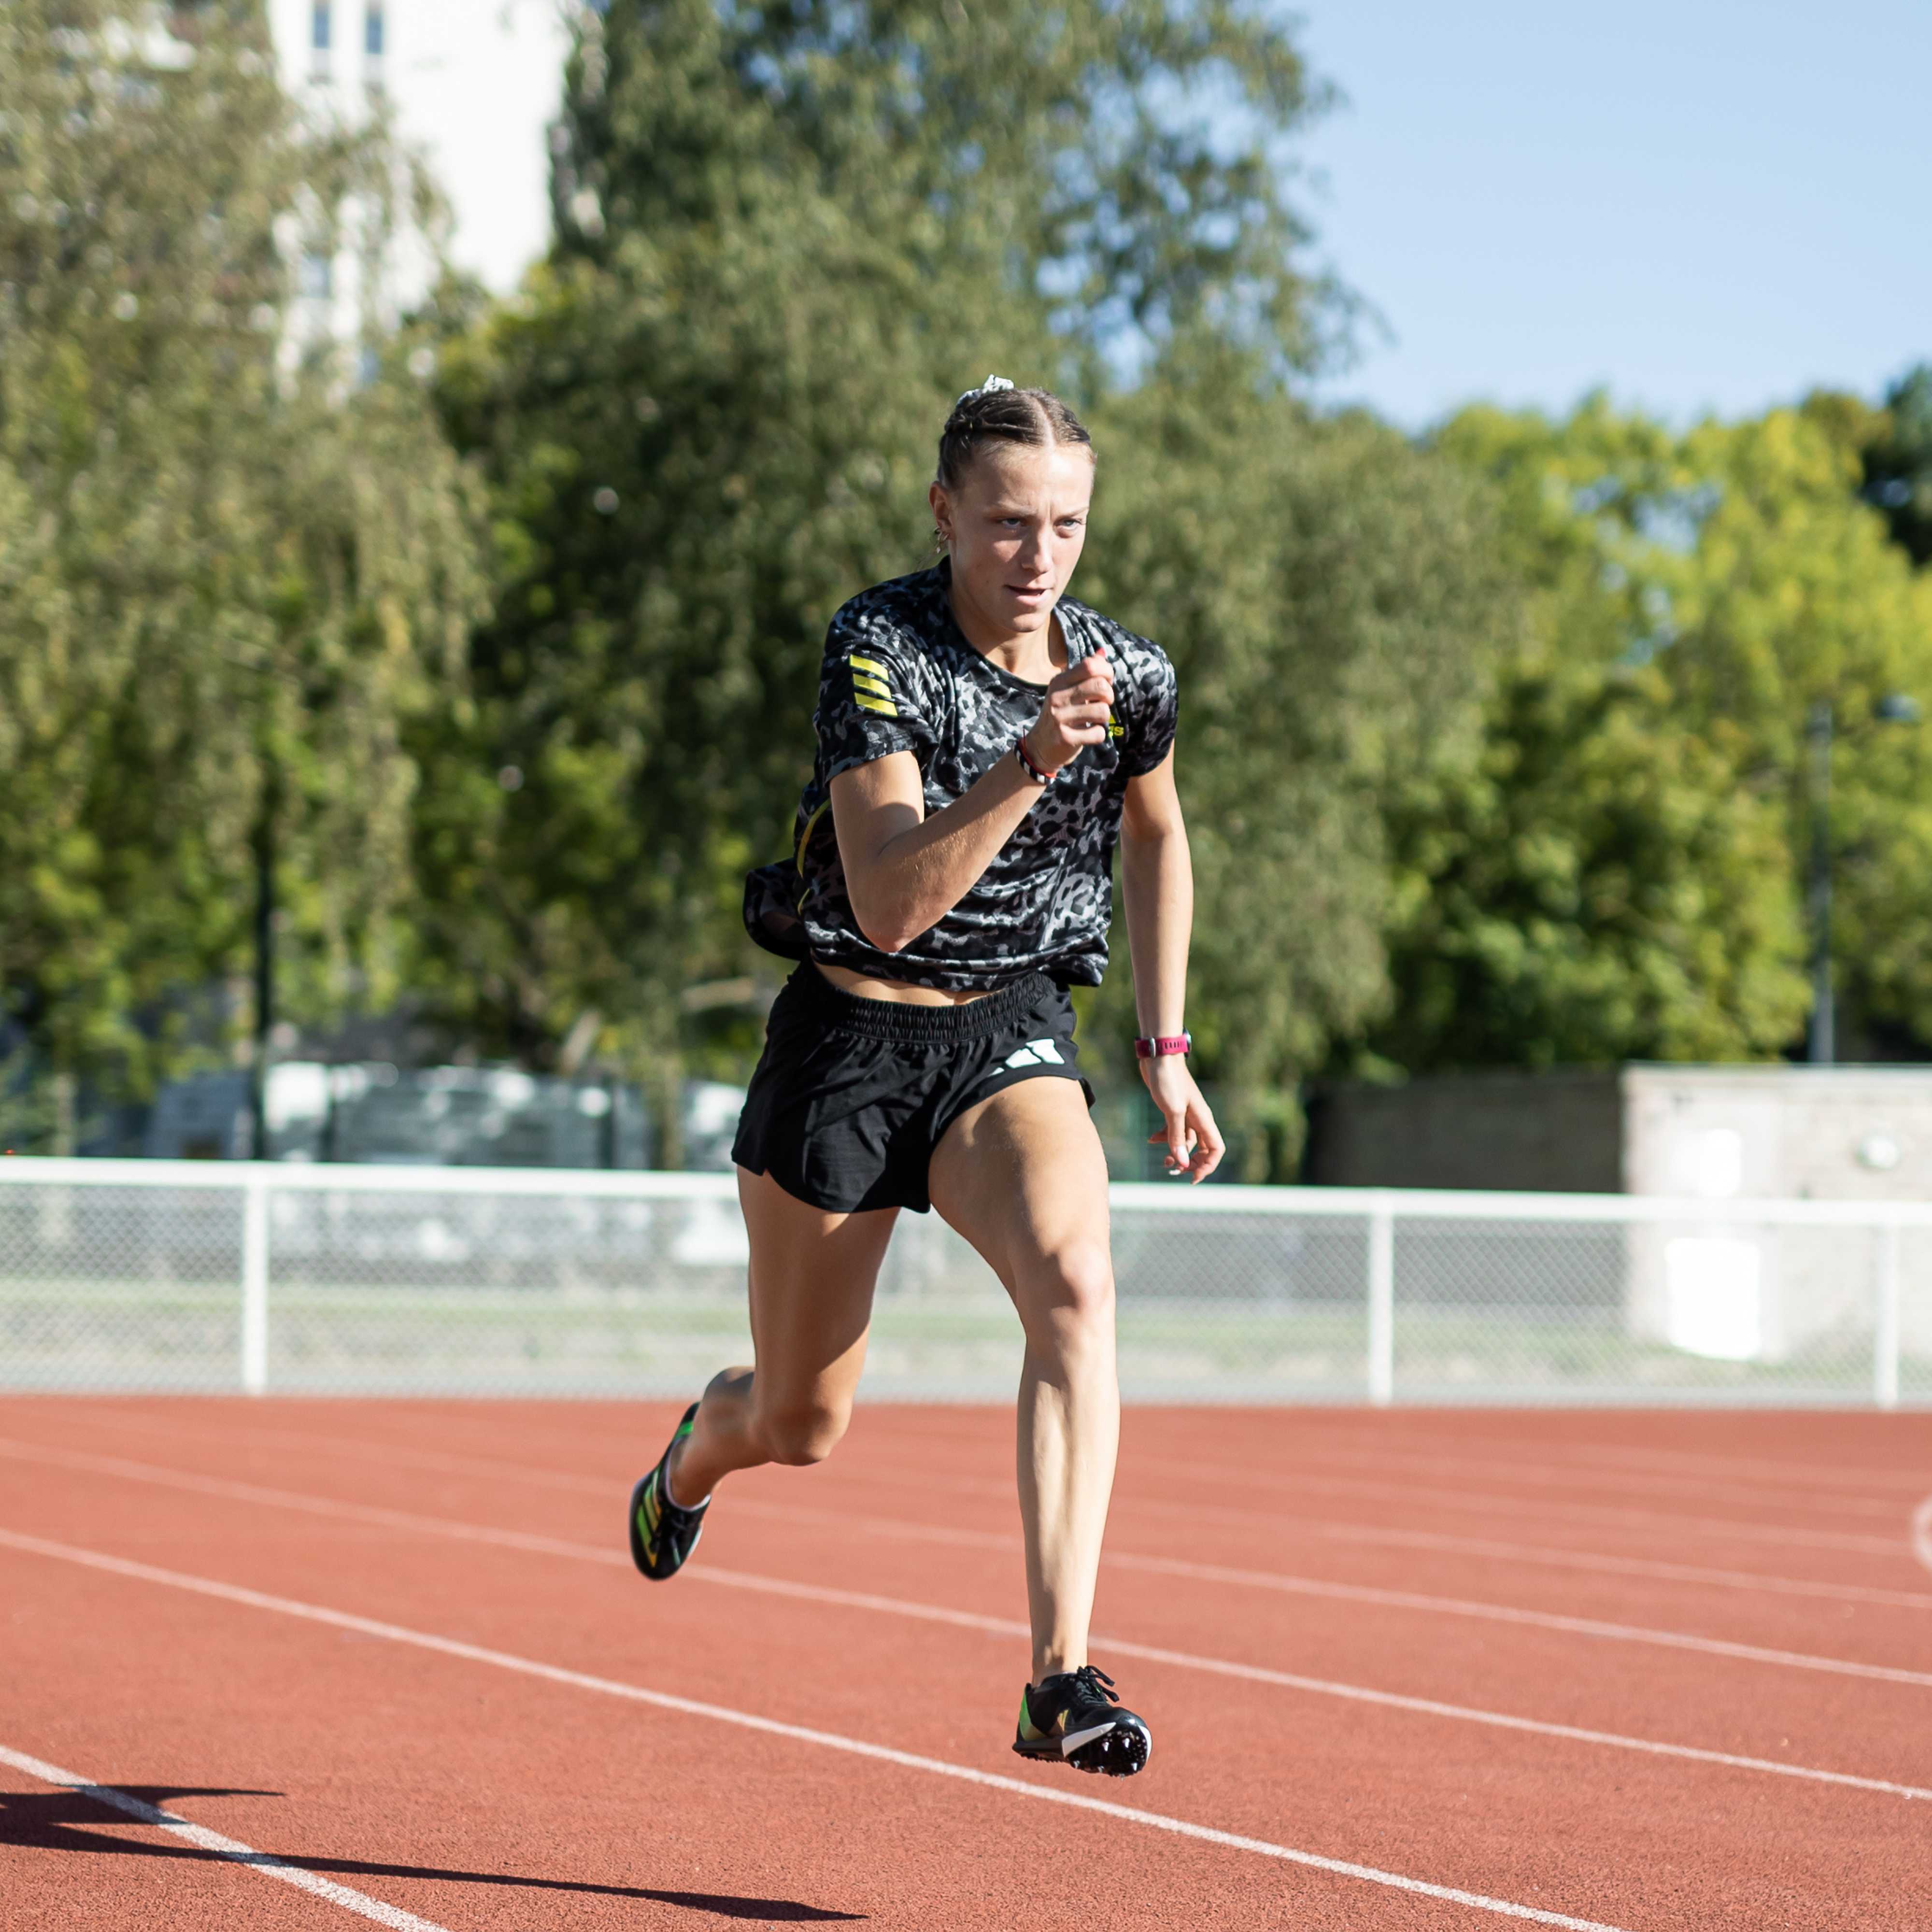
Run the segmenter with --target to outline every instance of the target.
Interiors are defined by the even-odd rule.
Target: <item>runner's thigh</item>
[[[862,1370],[874,1284],[898,1210],[894,1208],[842,1214],[823,1210],[796,1198],[769,1178],[740,1168],[739,1190],[750,1244],[750,1305],[758,1404],[767,1412],[848,1404]]]
[[[928,1186],[934,1208],[981,1253],[1012,1293],[1039,1275],[1043,1262],[1077,1268],[1083,1282],[1107,1274],[1108,1204],[1106,1159],[1078,1082],[1064,1078],[1039,1078],[1012,1084],[964,1113],[947,1129],[931,1160]]]

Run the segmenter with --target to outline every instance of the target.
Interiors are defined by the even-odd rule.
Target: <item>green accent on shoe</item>
[[[1018,1729],[1020,1736],[1029,1741],[1038,1740],[1047,1735],[1034,1724],[1030,1717],[1027,1690],[1023,1689],[1019,1714]]]
[[[680,1569],[697,1546],[709,1501],[689,1508],[676,1503],[668,1491],[665,1466],[677,1442],[690,1434],[698,1406],[694,1402],[686,1412],[662,1457],[633,1488],[627,1531],[633,1563],[645,1576],[656,1582],[667,1580]]]

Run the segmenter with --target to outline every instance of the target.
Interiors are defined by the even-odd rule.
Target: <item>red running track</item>
[[[1154,1761],[1139,1779],[1106,1781],[1015,1759],[1006,1748],[1026,1657],[1006,1412],[868,1406],[830,1465],[734,1479],[690,1570],[661,1588],[629,1569],[620,1522],[629,1484],[668,1432],[671,1406],[21,1398],[0,1402],[0,1922],[8,1928],[696,1928],[727,1921],[920,1928],[1472,1928],[1514,1924],[1922,1932],[1932,1918],[1932,1578],[1913,1556],[1912,1514],[1932,1490],[1932,1415],[1130,1410],[1095,1652],[1154,1726]]]

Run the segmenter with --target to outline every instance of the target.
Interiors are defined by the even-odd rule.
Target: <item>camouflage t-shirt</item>
[[[1004,671],[970,646],[953,619],[949,599],[950,566],[875,586],[843,606],[829,628],[814,722],[818,746],[814,776],[800,800],[792,860],[754,872],[748,882],[746,920],[753,937],[773,951],[914,984],[952,990],[990,990],[1036,971],[1064,984],[1098,984],[1107,961],[1112,860],[1128,779],[1152,771],[1167,754],[1175,735],[1178,700],[1174,668],[1159,647],[1070,598],[1056,606],[1071,663],[1103,644],[1116,680],[1108,740],[1087,747],[1042,790],[1024,819],[964,896],[939,922],[897,953],[886,954],[866,940],[853,914],[831,820],[830,783],[840,772],[901,751],[912,753],[921,772],[928,818],[966,793],[1038,718],[1046,689]]]

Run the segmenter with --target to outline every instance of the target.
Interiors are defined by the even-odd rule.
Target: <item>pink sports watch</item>
[[[1176,1054],[1186,1055],[1192,1052],[1192,1033],[1184,1032],[1178,1035],[1136,1039],[1134,1044],[1137,1058],[1147,1059]]]

